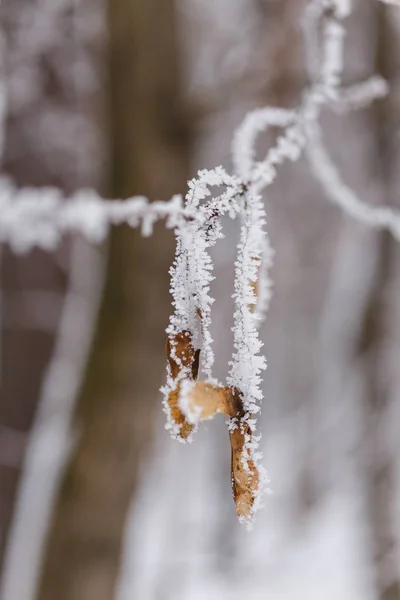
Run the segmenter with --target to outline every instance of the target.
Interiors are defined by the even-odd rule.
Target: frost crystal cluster
[[[143,235],[150,235],[155,221],[165,218],[166,226],[174,230],[177,242],[176,256],[171,271],[171,289],[174,311],[167,329],[167,382],[163,389],[167,426],[174,438],[190,442],[199,422],[221,412],[229,417],[228,428],[232,452],[232,487],[238,516],[242,522],[249,523],[260,504],[260,498],[267,478],[260,464],[259,437],[256,427],[262,399],[261,373],[267,367],[258,330],[270,302],[272,285],[269,275],[273,255],[266,229],[267,222],[262,193],[276,179],[278,167],[286,161],[296,161],[304,151],[313,174],[320,182],[327,197],[356,219],[374,228],[388,228],[400,242],[400,214],[391,208],[366,206],[343,182],[324,145],[320,117],[323,107],[340,113],[360,108],[387,93],[386,82],[377,76],[345,90],[341,85],[345,31],[341,22],[350,14],[350,0],[311,0],[306,8],[303,21],[307,68],[311,84],[303,93],[299,107],[295,110],[268,107],[249,113],[235,133],[232,145],[233,174],[220,167],[202,171],[189,183],[186,197],[174,196],[170,201],[149,203],[145,198],[134,198],[123,201],[106,201],[90,190],[81,190],[68,200],[56,189],[17,189],[8,180],[0,179],[0,241],[9,242],[15,251],[26,251],[36,245],[51,251],[65,232],[79,232],[93,242],[99,242],[105,238],[111,225],[126,223],[133,227],[141,226]],[[224,385],[213,377],[214,357],[210,332],[213,299],[210,295],[210,284],[214,277],[210,250],[222,236],[222,219],[227,216],[242,222],[235,267],[234,301],[234,346],[228,379]],[[264,158],[257,158],[255,147],[257,136],[270,127],[281,128],[281,133]]]

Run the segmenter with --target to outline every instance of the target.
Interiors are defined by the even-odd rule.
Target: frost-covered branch
[[[376,207],[368,205],[360,200],[357,196],[342,180],[338,170],[325,149],[322,138],[322,131],[318,124],[314,123],[309,129],[308,133],[310,142],[307,148],[307,157],[313,173],[317,180],[321,183],[324,190],[330,200],[342,208],[345,212],[359,221],[373,228],[380,229],[387,229],[392,233],[396,240],[400,242],[400,213],[394,209],[385,206],[381,207]]]
[[[69,198],[65,198],[60,190],[53,188],[24,188],[18,189],[8,180],[0,178],[0,241],[9,243],[15,252],[25,252],[36,246],[49,251],[55,249],[63,235],[67,233],[79,233],[94,243],[99,243],[105,239],[111,226],[126,223],[132,227],[141,227],[142,235],[146,236],[151,235],[154,223],[165,218],[167,227],[174,228],[181,221],[197,219],[201,217],[183,205],[181,196],[177,195],[167,202],[154,202],[150,204],[145,197],[136,197],[122,201],[108,201],[103,199],[93,190],[79,190]]]
[[[362,109],[370,104],[373,100],[383,98],[386,96],[389,90],[387,82],[380,76],[375,75],[367,80],[358,84],[342,89],[338,99],[333,106],[334,111],[339,114],[345,113],[354,110]]]

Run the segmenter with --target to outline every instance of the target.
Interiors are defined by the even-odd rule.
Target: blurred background
[[[171,310],[168,271],[174,256],[174,236],[160,224],[148,240],[126,226],[113,230],[105,247],[93,247],[80,238],[66,238],[54,255],[35,250],[22,258],[1,247],[0,550],[0,600],[258,600],[400,600],[400,247],[388,234],[368,231],[330,205],[303,160],[283,167],[266,198],[270,236],[276,251],[273,304],[261,332],[268,360],[261,421],[264,464],[270,475],[272,492],[250,533],[237,522],[230,487],[230,450],[224,418],[203,424],[191,446],[174,443],[165,431],[159,389],[165,377],[165,330]],[[2,170],[22,186],[56,185],[68,192],[90,185],[107,197],[123,198],[140,193],[160,200],[182,191],[199,167],[230,166],[230,139],[247,110],[268,104],[295,108],[306,83],[300,25],[303,1],[289,0],[1,0],[1,74],[6,100]],[[400,205],[400,10],[371,0],[355,0],[353,13],[347,22],[345,84],[357,83],[377,71],[390,81],[391,95],[367,109],[345,116],[323,114],[327,143],[346,181],[369,203]],[[215,270],[213,330],[219,378],[225,378],[232,349],[232,293],[237,223],[228,222],[225,238],[214,251]]]

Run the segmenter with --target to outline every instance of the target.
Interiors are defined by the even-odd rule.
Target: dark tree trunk
[[[153,432],[155,411],[160,409],[159,387],[163,380],[165,360],[165,329],[170,308],[168,270],[173,258],[173,235],[157,225],[153,239],[143,240],[138,232],[124,226],[111,231],[105,289],[84,383],[77,405],[75,424],[79,438],[71,456],[55,508],[39,595],[40,600],[109,600],[113,598],[120,564],[124,529],[129,506],[137,485],[141,460],[146,455]],[[111,194],[120,198],[143,193],[153,199],[165,199],[179,191],[183,192],[188,176],[189,138],[178,65],[178,39],[173,0],[109,0],[110,52],[110,127],[113,152]]]

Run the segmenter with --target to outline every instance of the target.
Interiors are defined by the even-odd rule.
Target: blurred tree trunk
[[[141,460],[145,455],[153,432],[154,412],[160,405],[159,389],[164,373],[164,332],[170,308],[168,270],[173,258],[173,236],[160,225],[151,240],[143,240],[138,233],[125,226],[111,231],[105,289],[84,383],[77,405],[75,424],[78,438],[70,458],[54,512],[39,594],[40,600],[110,600],[114,595],[120,562],[125,522],[131,498],[137,485]],[[109,0],[110,64],[110,127],[112,146],[112,196],[124,197],[143,193],[154,199],[167,198],[173,193],[184,190],[189,173],[188,163],[190,139],[182,94],[178,56],[178,39],[173,0]]]
[[[365,465],[365,482],[367,515],[370,526],[373,563],[377,590],[379,600],[400,600],[400,570],[396,556],[396,543],[397,533],[395,513],[396,491],[396,450],[391,443],[388,429],[393,391],[391,383],[389,352],[393,346],[390,342],[393,318],[393,298],[395,265],[400,256],[397,244],[388,232],[379,234],[378,253],[375,279],[363,319],[363,326],[359,343],[359,354],[362,358],[365,377],[363,392],[364,408],[364,441],[362,448]],[[400,125],[399,113],[394,94],[375,108],[377,149],[376,162],[382,182],[383,200],[389,204],[395,203],[398,192],[394,185],[400,152],[396,148],[396,133]],[[377,8],[377,69],[394,87],[396,74],[399,64],[395,57],[399,42],[391,28],[387,9],[379,4]]]

